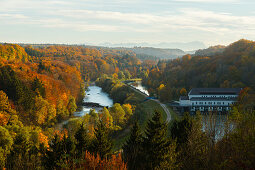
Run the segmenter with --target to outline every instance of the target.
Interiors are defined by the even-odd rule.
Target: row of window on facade
[[[212,110],[222,110],[222,109],[226,110],[230,110],[232,108],[230,107],[223,107],[225,108],[221,107],[192,107],[192,110],[207,110],[205,109]]]
[[[220,96],[218,96],[201,96],[204,98],[209,98],[207,97],[216,98]],[[232,98],[236,96],[221,96],[219,97],[226,98]]]
[[[201,105],[206,104],[204,105],[208,104],[209,105],[214,105],[212,104],[216,105],[217,104],[218,105],[222,105],[220,104],[225,105],[225,103],[226,102],[192,102],[192,106],[193,105],[197,104],[195,105],[200,104]],[[226,103],[226,104],[230,105],[234,103],[232,102],[228,102],[230,103]]]

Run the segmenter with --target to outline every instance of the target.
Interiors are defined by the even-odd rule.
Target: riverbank
[[[93,83],[89,83],[85,88],[86,92],[86,94],[84,97],[82,104],[78,106],[78,108],[75,113],[71,116],[64,120],[63,120],[55,125],[55,129],[60,130],[62,130],[65,125],[71,120],[80,118],[86,114],[88,114],[89,113],[91,109],[93,109],[98,112],[99,111],[103,109],[103,107],[109,107],[113,106],[113,101],[109,96],[109,95],[101,90],[103,89],[95,85],[94,81]]]

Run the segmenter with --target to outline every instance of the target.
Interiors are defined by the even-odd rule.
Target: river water
[[[210,132],[210,134],[214,135],[215,140],[219,140],[220,139],[224,136],[225,132],[226,126],[225,124],[228,118],[226,117],[229,117],[225,114],[222,115],[218,114],[214,115],[210,115],[202,114],[202,130],[205,131]],[[142,85],[141,81],[137,81],[139,82],[131,83],[130,84],[131,86],[135,88],[148,95],[149,95],[149,93],[146,88]],[[230,131],[234,128],[232,124],[230,126],[229,124],[228,130],[230,130]]]
[[[146,87],[143,86],[141,81],[138,81],[134,83],[129,84],[131,85],[131,86],[144,93],[149,96],[149,92],[147,91]]]
[[[87,90],[86,91],[86,95],[83,101],[86,102],[91,102],[100,104],[101,106],[110,107],[113,105],[113,101],[109,96],[107,93],[103,92],[101,87],[95,86],[89,86]],[[101,110],[101,108],[95,108],[84,106],[83,105],[81,111],[75,113],[75,116],[79,117],[84,115],[88,113],[91,109],[95,109],[97,111]]]
[[[202,118],[203,128],[204,131],[214,131],[216,140],[217,140],[223,136],[224,136],[224,129],[225,129],[224,125],[227,119],[227,115],[214,115],[212,118],[210,115],[206,115],[202,114]],[[88,102],[99,103],[101,106],[110,107],[113,105],[113,101],[109,96],[107,93],[103,92],[101,87],[95,86],[89,86],[87,90],[86,91],[86,95],[83,101]],[[75,113],[74,116],[76,117],[80,117],[86,114],[88,114],[91,109],[95,109],[97,111],[101,110],[103,108],[95,108],[84,106],[83,105],[81,111]],[[141,81],[139,81],[134,83],[130,83],[130,85],[144,93],[148,95],[149,95],[149,93],[146,88],[147,87],[142,86],[142,85]]]

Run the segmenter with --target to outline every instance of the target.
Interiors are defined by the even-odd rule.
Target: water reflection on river
[[[83,101],[86,102],[88,102],[99,103],[101,106],[110,107],[113,105],[113,101],[109,96],[107,93],[103,92],[101,87],[95,86],[89,86],[87,90],[86,91],[86,95]],[[75,115],[76,116],[82,116],[88,113],[89,113],[90,110],[93,109],[92,107],[82,106],[82,110],[80,112],[76,112]],[[97,111],[99,111],[101,109],[99,108],[93,108]]]
[[[226,124],[226,123],[228,120],[228,115],[226,114],[213,114],[215,115],[209,114],[203,114],[202,117],[202,121],[203,127],[202,125],[202,130],[208,132],[213,136],[216,141],[220,139],[224,136],[226,130],[231,131],[232,131],[234,127],[232,123]]]

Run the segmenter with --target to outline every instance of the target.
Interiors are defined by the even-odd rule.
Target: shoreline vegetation
[[[188,55],[172,60],[139,60],[133,52],[120,49],[96,48],[87,48],[83,46],[48,45],[30,45],[22,47],[14,44],[0,44],[0,169],[143,169],[250,169],[254,168],[255,149],[254,145],[255,137],[254,87],[255,61],[254,57],[255,41],[240,40],[225,48],[223,52],[208,56],[192,56]],[[202,131],[202,119],[199,111],[194,117],[187,114],[181,117],[176,116],[173,111],[169,108],[172,119],[171,124],[166,124],[164,111],[158,103],[152,100],[146,100],[145,96],[122,83],[122,81],[138,77],[141,78],[143,83],[147,87],[150,94],[159,98],[161,102],[165,102],[177,99],[180,95],[185,95],[189,89],[195,86],[210,87],[243,87],[237,103],[233,108],[230,114],[224,130],[224,136],[216,141],[216,126],[212,119],[209,119],[206,128]],[[71,118],[65,128],[59,130],[55,129],[56,124],[62,120],[72,117],[85,96],[84,86],[93,81],[111,96],[115,104],[97,113],[93,110],[79,119]],[[231,128],[232,123],[235,128]]]

